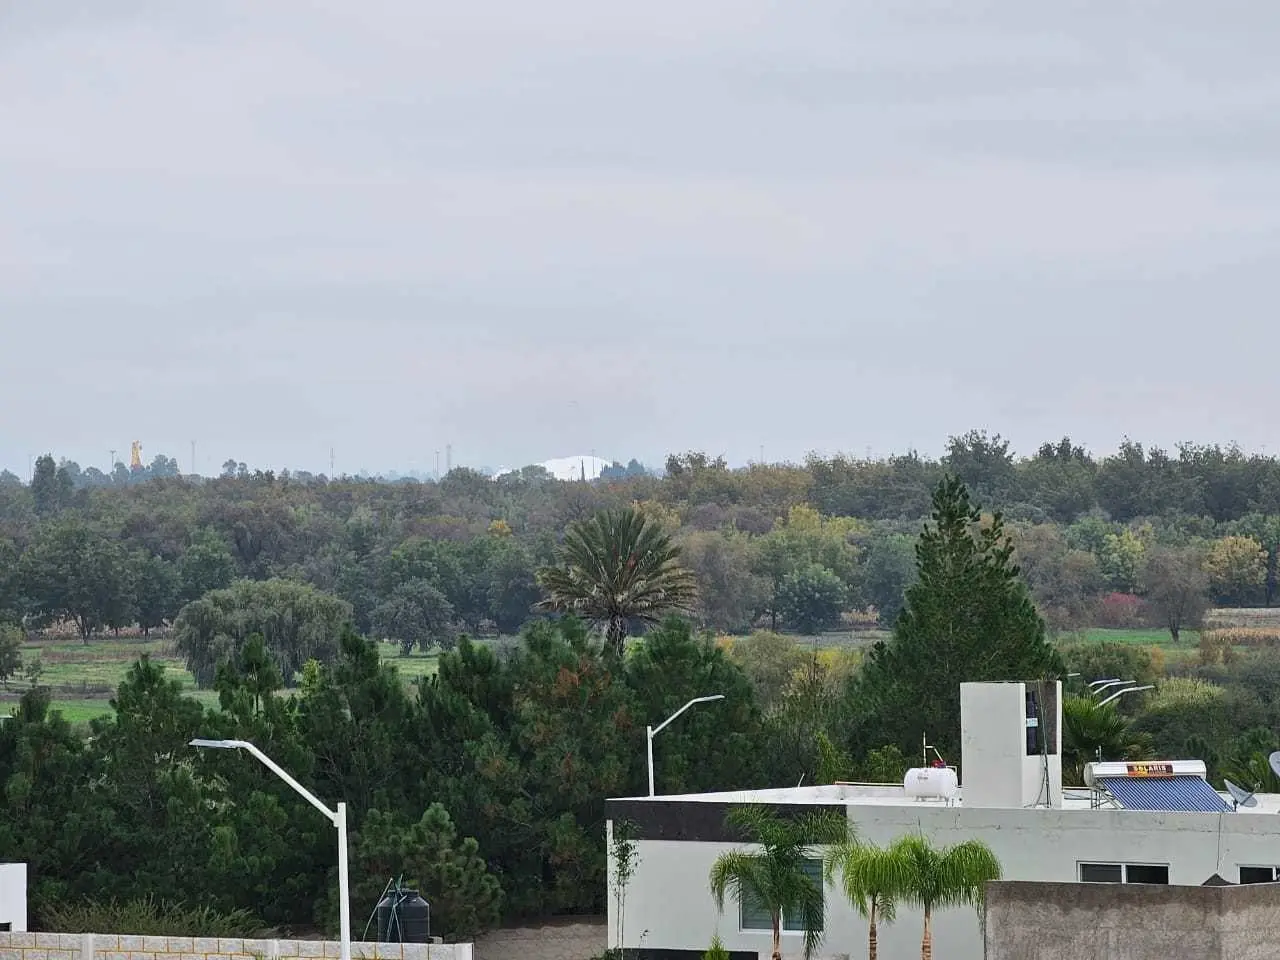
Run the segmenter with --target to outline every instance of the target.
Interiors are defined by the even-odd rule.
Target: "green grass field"
[[[1198,631],[1184,629],[1180,633],[1180,641],[1175,645],[1168,630],[1143,628],[1126,629],[1090,628],[1083,631],[1064,635],[1059,639],[1064,642],[1106,642],[1166,647],[1172,647],[1176,649],[1194,648],[1200,639]]]
[[[121,640],[106,638],[86,643],[59,638],[33,641],[23,646],[24,665],[29,668],[35,661],[39,663],[38,683],[51,688],[54,706],[72,723],[86,723],[91,719],[112,713],[109,702],[132,665],[144,654],[164,667],[167,675],[180,680],[186,693],[214,706],[218,695],[212,690],[199,690],[181,658],[177,656],[168,640]],[[394,665],[406,684],[435,674],[438,663],[438,653],[416,653],[403,658],[396,644],[381,644],[382,661]],[[7,713],[28,684],[17,677],[6,690],[0,690],[0,714]]]
[[[69,720],[79,724],[110,713],[109,701],[135,661],[145,653],[165,667],[167,674],[180,680],[188,693],[210,704],[218,703],[215,692],[198,690],[190,673],[166,639],[132,640],[106,638],[85,644],[62,637],[28,643],[22,651],[27,665],[38,658],[41,668],[38,682],[52,688],[55,706]],[[1089,642],[1113,642],[1160,647],[1172,650],[1194,650],[1199,638],[1198,632],[1184,629],[1180,643],[1174,645],[1167,630],[1091,628],[1059,636],[1058,643]],[[438,653],[416,653],[402,658],[398,645],[386,642],[379,647],[383,663],[393,664],[406,684],[434,675],[438,667]],[[796,642],[807,647],[815,644],[825,650],[860,648],[890,635],[884,630],[859,630],[827,633],[817,637],[796,637]],[[27,684],[20,679],[12,682],[7,690],[0,690],[0,713],[8,712],[2,701],[15,702]]]

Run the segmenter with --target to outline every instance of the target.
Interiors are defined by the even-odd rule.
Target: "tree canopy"
[[[851,708],[876,732],[875,743],[893,742],[905,751],[916,749],[924,734],[947,755],[958,756],[960,731],[960,684],[969,681],[1031,680],[1061,675],[1059,655],[1046,640],[1045,627],[1013,560],[1013,548],[999,513],[984,519],[961,480],[948,476],[934,493],[932,518],[922,531],[917,547],[918,580],[907,589],[905,607],[895,623],[891,639],[875,643],[853,692]]]

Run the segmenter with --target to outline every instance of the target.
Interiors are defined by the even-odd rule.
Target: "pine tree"
[[[851,686],[851,710],[862,719],[863,747],[894,743],[910,754],[919,749],[922,733],[950,759],[958,760],[960,736],[960,683],[972,681],[1016,681],[1058,676],[1062,668],[1056,652],[1046,640],[1044,624],[1012,559],[1013,549],[999,512],[985,522],[962,481],[948,475],[933,494],[931,520],[925,526],[916,548],[919,580],[907,589],[904,610],[895,625],[891,640],[875,644],[859,679]]]

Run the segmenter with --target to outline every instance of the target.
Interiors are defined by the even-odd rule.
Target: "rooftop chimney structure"
[[[1014,682],[974,682],[961,684],[961,764],[962,802],[965,807],[1007,808],[1062,807],[1061,731],[1062,727],[1061,681]]]

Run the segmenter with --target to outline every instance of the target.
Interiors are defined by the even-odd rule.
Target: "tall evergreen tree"
[[[863,746],[895,743],[907,752],[918,749],[923,733],[947,755],[958,758],[960,737],[960,683],[968,681],[1032,680],[1060,674],[1059,656],[1046,640],[1044,625],[1012,560],[1013,548],[999,512],[985,522],[962,481],[948,475],[933,494],[931,520],[927,522],[916,547],[919,580],[907,589],[905,608],[895,624],[892,639],[876,643],[860,676],[850,686],[850,709],[862,720]]]

